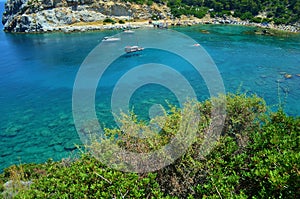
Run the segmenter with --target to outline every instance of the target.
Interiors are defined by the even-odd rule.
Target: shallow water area
[[[300,104],[297,99],[300,93],[299,87],[300,83],[299,73],[300,67],[300,34],[287,34],[289,37],[279,37],[247,34],[255,29],[254,27],[232,26],[225,25],[215,26],[196,26],[189,28],[176,28],[176,30],[183,32],[195,39],[206,49],[215,62],[222,75],[225,85],[226,90],[232,92],[238,91],[251,93],[255,93],[259,96],[264,98],[269,106],[276,108],[279,102],[283,103],[286,112],[290,115],[299,115],[300,111]],[[289,79],[287,75],[291,75]]]
[[[72,112],[72,95],[74,82],[78,71],[84,60],[89,54],[101,41],[103,37],[113,35],[120,31],[115,31],[63,34],[65,33],[39,34],[10,34],[0,31],[0,43],[2,56],[0,60],[0,108],[1,112],[0,121],[0,171],[11,164],[33,162],[44,162],[50,158],[57,160],[71,156],[77,152],[75,144],[82,144],[75,128]],[[248,31],[253,31],[252,27],[212,25],[200,25],[198,26],[174,28],[192,38],[204,48],[214,61],[219,70],[225,85],[226,92],[244,92],[257,95],[264,98],[269,106],[275,110],[279,102],[284,103],[285,110],[289,115],[300,116],[300,77],[296,75],[300,73],[300,35],[293,35],[289,37],[275,37],[247,34]],[[114,84],[131,68],[137,65],[155,61],[171,65],[186,77],[195,90],[199,101],[209,98],[209,94],[203,79],[193,71],[185,61],[171,53],[155,49],[146,49],[139,55],[130,57],[122,56],[107,70],[101,81],[95,97],[96,102],[95,107],[98,119],[104,126],[111,127],[116,126],[109,105]],[[153,105],[161,103],[166,108],[167,102],[178,104],[176,97],[170,90],[155,84],[150,84],[139,88],[130,99],[131,108],[143,119],[147,119],[149,110]],[[164,74],[160,74],[166,79],[171,78]],[[290,74],[291,78],[287,78],[285,74]],[[3,11],[3,2],[0,7]]]

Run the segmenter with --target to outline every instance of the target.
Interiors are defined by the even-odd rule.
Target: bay
[[[12,34],[1,31],[0,36],[1,57],[0,62],[0,153],[0,171],[14,163],[43,162],[50,158],[57,160],[71,156],[78,151],[72,145],[81,143],[75,128],[72,113],[72,91],[76,75],[83,61],[100,42],[103,37],[113,35],[120,31],[110,31],[66,34],[62,33],[40,34]],[[192,38],[204,48],[215,62],[222,77],[227,92],[244,92],[257,95],[264,98],[271,109],[276,110],[280,101],[284,104],[284,108],[287,114],[294,116],[300,116],[300,88],[300,77],[296,76],[300,73],[300,35],[293,35],[286,37],[274,37],[249,34],[254,29],[251,27],[212,25],[201,25],[189,27],[179,27],[174,29],[187,35]],[[134,94],[130,102],[132,106],[142,119],[147,119],[149,108],[154,104],[160,103],[167,107],[166,100],[177,105],[176,97],[169,90],[157,85],[149,85],[141,88]],[[108,106],[110,102],[112,86],[128,69],[113,66],[104,78],[103,88],[107,88],[106,98],[99,100],[99,92],[96,98],[96,109],[98,118],[108,127],[114,127],[113,117]],[[166,60],[179,67],[186,66],[185,62],[166,52],[146,48],[142,56],[137,56],[132,59],[121,57],[116,64],[125,63],[132,66],[154,60]],[[191,70],[183,72],[196,91],[199,101],[209,98],[208,92],[202,79],[195,75]],[[291,74],[292,78],[284,78],[285,73]],[[4,4],[0,3],[2,14]]]

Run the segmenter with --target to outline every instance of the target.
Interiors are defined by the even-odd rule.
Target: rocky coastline
[[[128,2],[105,0],[8,0],[5,5],[5,11],[2,17],[2,22],[4,26],[4,31],[9,32],[31,33],[42,32],[65,31],[78,31],[97,30],[111,28],[118,28],[129,25],[117,24],[121,21],[125,22],[131,19],[138,19],[145,20],[155,16],[159,18],[165,18],[170,17],[170,9],[165,5],[158,5],[154,3],[151,5],[140,5]],[[110,25],[103,23],[108,18],[117,19],[116,24]]]
[[[134,3],[108,0],[8,0],[5,6],[5,11],[2,18],[2,22],[4,25],[4,31],[8,32],[25,33],[66,32],[79,32],[103,30],[118,29],[133,29],[143,27],[159,27],[182,26],[188,26],[200,24],[225,24],[251,26],[259,27],[266,30],[268,29],[296,33],[300,33],[300,23],[292,25],[276,25],[272,23],[256,23],[247,21],[243,21],[238,18],[231,17],[213,18],[208,14],[201,19],[183,16],[179,19],[169,19],[173,17],[170,10],[165,4],[139,5]],[[269,34],[269,31],[259,31],[258,34]],[[104,19],[112,19],[113,23],[106,23]],[[159,20],[152,22],[151,20],[154,16]]]

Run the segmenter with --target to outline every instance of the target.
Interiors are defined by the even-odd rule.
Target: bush
[[[288,22],[288,20],[284,18],[274,18],[273,20],[275,24],[279,25],[280,24],[287,24]]]
[[[228,94],[227,96],[222,96],[200,103],[189,104],[200,111],[200,120],[193,143],[184,154],[168,166],[154,172],[146,174],[126,173],[106,167],[87,152],[83,153],[81,157],[72,161],[50,162],[43,164],[28,164],[17,166],[13,166],[0,175],[0,191],[4,191],[3,183],[10,179],[17,181],[22,180],[26,181],[31,180],[33,183],[29,189],[18,189],[16,198],[149,198],[233,198],[297,198],[300,194],[300,179],[299,175],[300,167],[300,118],[286,116],[282,110],[272,113],[266,113],[266,108],[264,100],[254,95],[252,96]],[[147,130],[146,122],[138,122],[135,115],[124,115],[120,120],[123,124],[122,129],[106,129],[106,135],[117,141],[118,146],[131,151],[140,152],[150,152],[163,146],[172,139],[180,126],[180,121],[191,116],[194,109],[188,106],[182,115],[181,109],[171,106],[161,132],[154,134],[147,139],[141,139],[122,133],[124,129],[129,128],[134,132],[141,129]],[[221,137],[216,142],[209,155],[203,156],[203,143],[205,136],[210,130],[212,104],[219,109],[224,103],[226,98],[226,109],[227,115]],[[129,122],[132,118],[135,123]],[[151,129],[144,131],[150,133]],[[162,121],[159,117],[156,121]]]
[[[262,18],[260,17],[255,17],[251,19],[251,22],[258,23],[262,23]]]
[[[272,19],[267,18],[263,18],[262,21],[262,23],[268,23],[272,21]]]
[[[241,17],[242,13],[239,11],[235,11],[233,15],[233,17]]]
[[[206,13],[207,15],[208,9],[206,8],[196,7],[196,9],[192,10],[192,13],[191,14],[198,18],[201,18],[205,17]]]
[[[149,6],[153,5],[153,1],[152,0],[148,0],[146,4]]]
[[[281,109],[277,113],[272,113],[263,126],[257,131],[251,134],[251,141],[248,148],[249,159],[247,160],[250,173],[249,177],[245,178],[245,183],[251,183],[251,188],[249,185],[245,187],[245,192],[252,195],[259,195],[266,198],[271,193],[274,198],[296,198],[300,193],[300,179],[299,175],[300,161],[300,149],[299,145],[300,139],[300,118],[294,118],[285,115]]]
[[[275,16],[274,13],[270,12],[268,12],[267,17],[268,18],[273,18]]]
[[[120,21],[117,23],[121,24],[125,24],[126,23],[122,20],[118,20]]]
[[[164,198],[158,184],[155,180],[157,174],[153,173],[145,174],[143,177],[133,173],[125,173],[118,171],[116,171],[106,167],[90,155],[88,154],[84,154],[78,160],[71,162],[67,165],[65,165],[61,162],[50,162],[44,165],[37,165],[31,172],[39,176],[34,179],[33,183],[29,189],[20,190],[16,198],[97,198],[147,198],[145,197]],[[22,165],[21,167],[26,169],[28,165]]]
[[[215,197],[231,198],[232,195],[243,198],[296,198],[300,193],[299,185],[300,181],[299,174],[299,151],[300,147],[297,143],[299,142],[300,122],[300,118],[292,118],[285,115],[281,110],[266,117],[266,121],[260,120],[265,122],[260,128],[255,130],[249,134],[250,138],[246,147],[241,151],[234,139],[224,136],[207,158],[207,162],[208,170],[203,183],[196,186],[197,193],[201,196],[205,195]]]
[[[240,20],[249,20],[253,18],[253,14],[250,12],[244,12],[246,13],[242,14],[240,18],[242,19]]]
[[[106,18],[106,20],[105,18],[103,22],[106,23],[114,23],[112,24],[116,23],[113,19],[109,18]]]
[[[211,18],[213,18],[217,16],[217,13],[215,12],[211,12],[209,13]]]
[[[226,10],[222,10],[224,11],[221,11],[219,15],[222,16],[226,15],[227,16],[231,16],[232,15],[230,11]]]
[[[218,142],[216,143],[217,147],[216,149],[212,151],[208,157],[203,157],[202,155],[203,151],[201,150],[203,142],[203,137],[210,128],[212,101],[216,104],[222,104],[224,96],[212,99],[199,104],[199,109],[201,113],[201,125],[194,144],[188,149],[184,156],[180,158],[173,164],[157,172],[158,174],[158,181],[164,191],[168,194],[181,198],[185,198],[191,194],[196,198],[201,198],[205,195],[211,195],[215,193],[215,187],[211,186],[209,189],[210,194],[209,193],[205,194],[194,190],[196,190],[198,186],[202,187],[207,185],[206,183],[210,181],[209,173],[212,172],[210,168],[214,168],[215,162],[218,162],[221,157],[228,158],[233,154],[243,150],[246,145],[249,138],[249,134],[255,129],[259,128],[259,121],[257,121],[265,111],[266,109],[264,100],[256,96],[248,97],[245,95],[237,95],[229,94],[226,96],[226,109],[227,115],[222,133],[224,137]],[[222,172],[217,175],[225,175],[226,171]],[[229,158],[228,162],[230,165],[230,160]],[[229,189],[224,189],[224,192]],[[218,146],[222,147],[218,149]],[[216,197],[220,197],[217,194]]]
[[[158,20],[159,19],[158,15],[154,14],[151,16],[152,21],[153,20]]]

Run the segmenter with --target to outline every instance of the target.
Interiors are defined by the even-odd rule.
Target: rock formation
[[[150,19],[153,15],[163,19],[170,15],[170,10],[167,6],[154,4],[150,6],[148,5],[142,5],[116,0],[113,1],[109,0],[8,0],[5,5],[5,12],[3,13],[2,22],[4,26],[4,30],[8,32],[42,32],[63,30],[73,25],[104,21],[103,20],[108,17],[118,18],[145,19]]]

